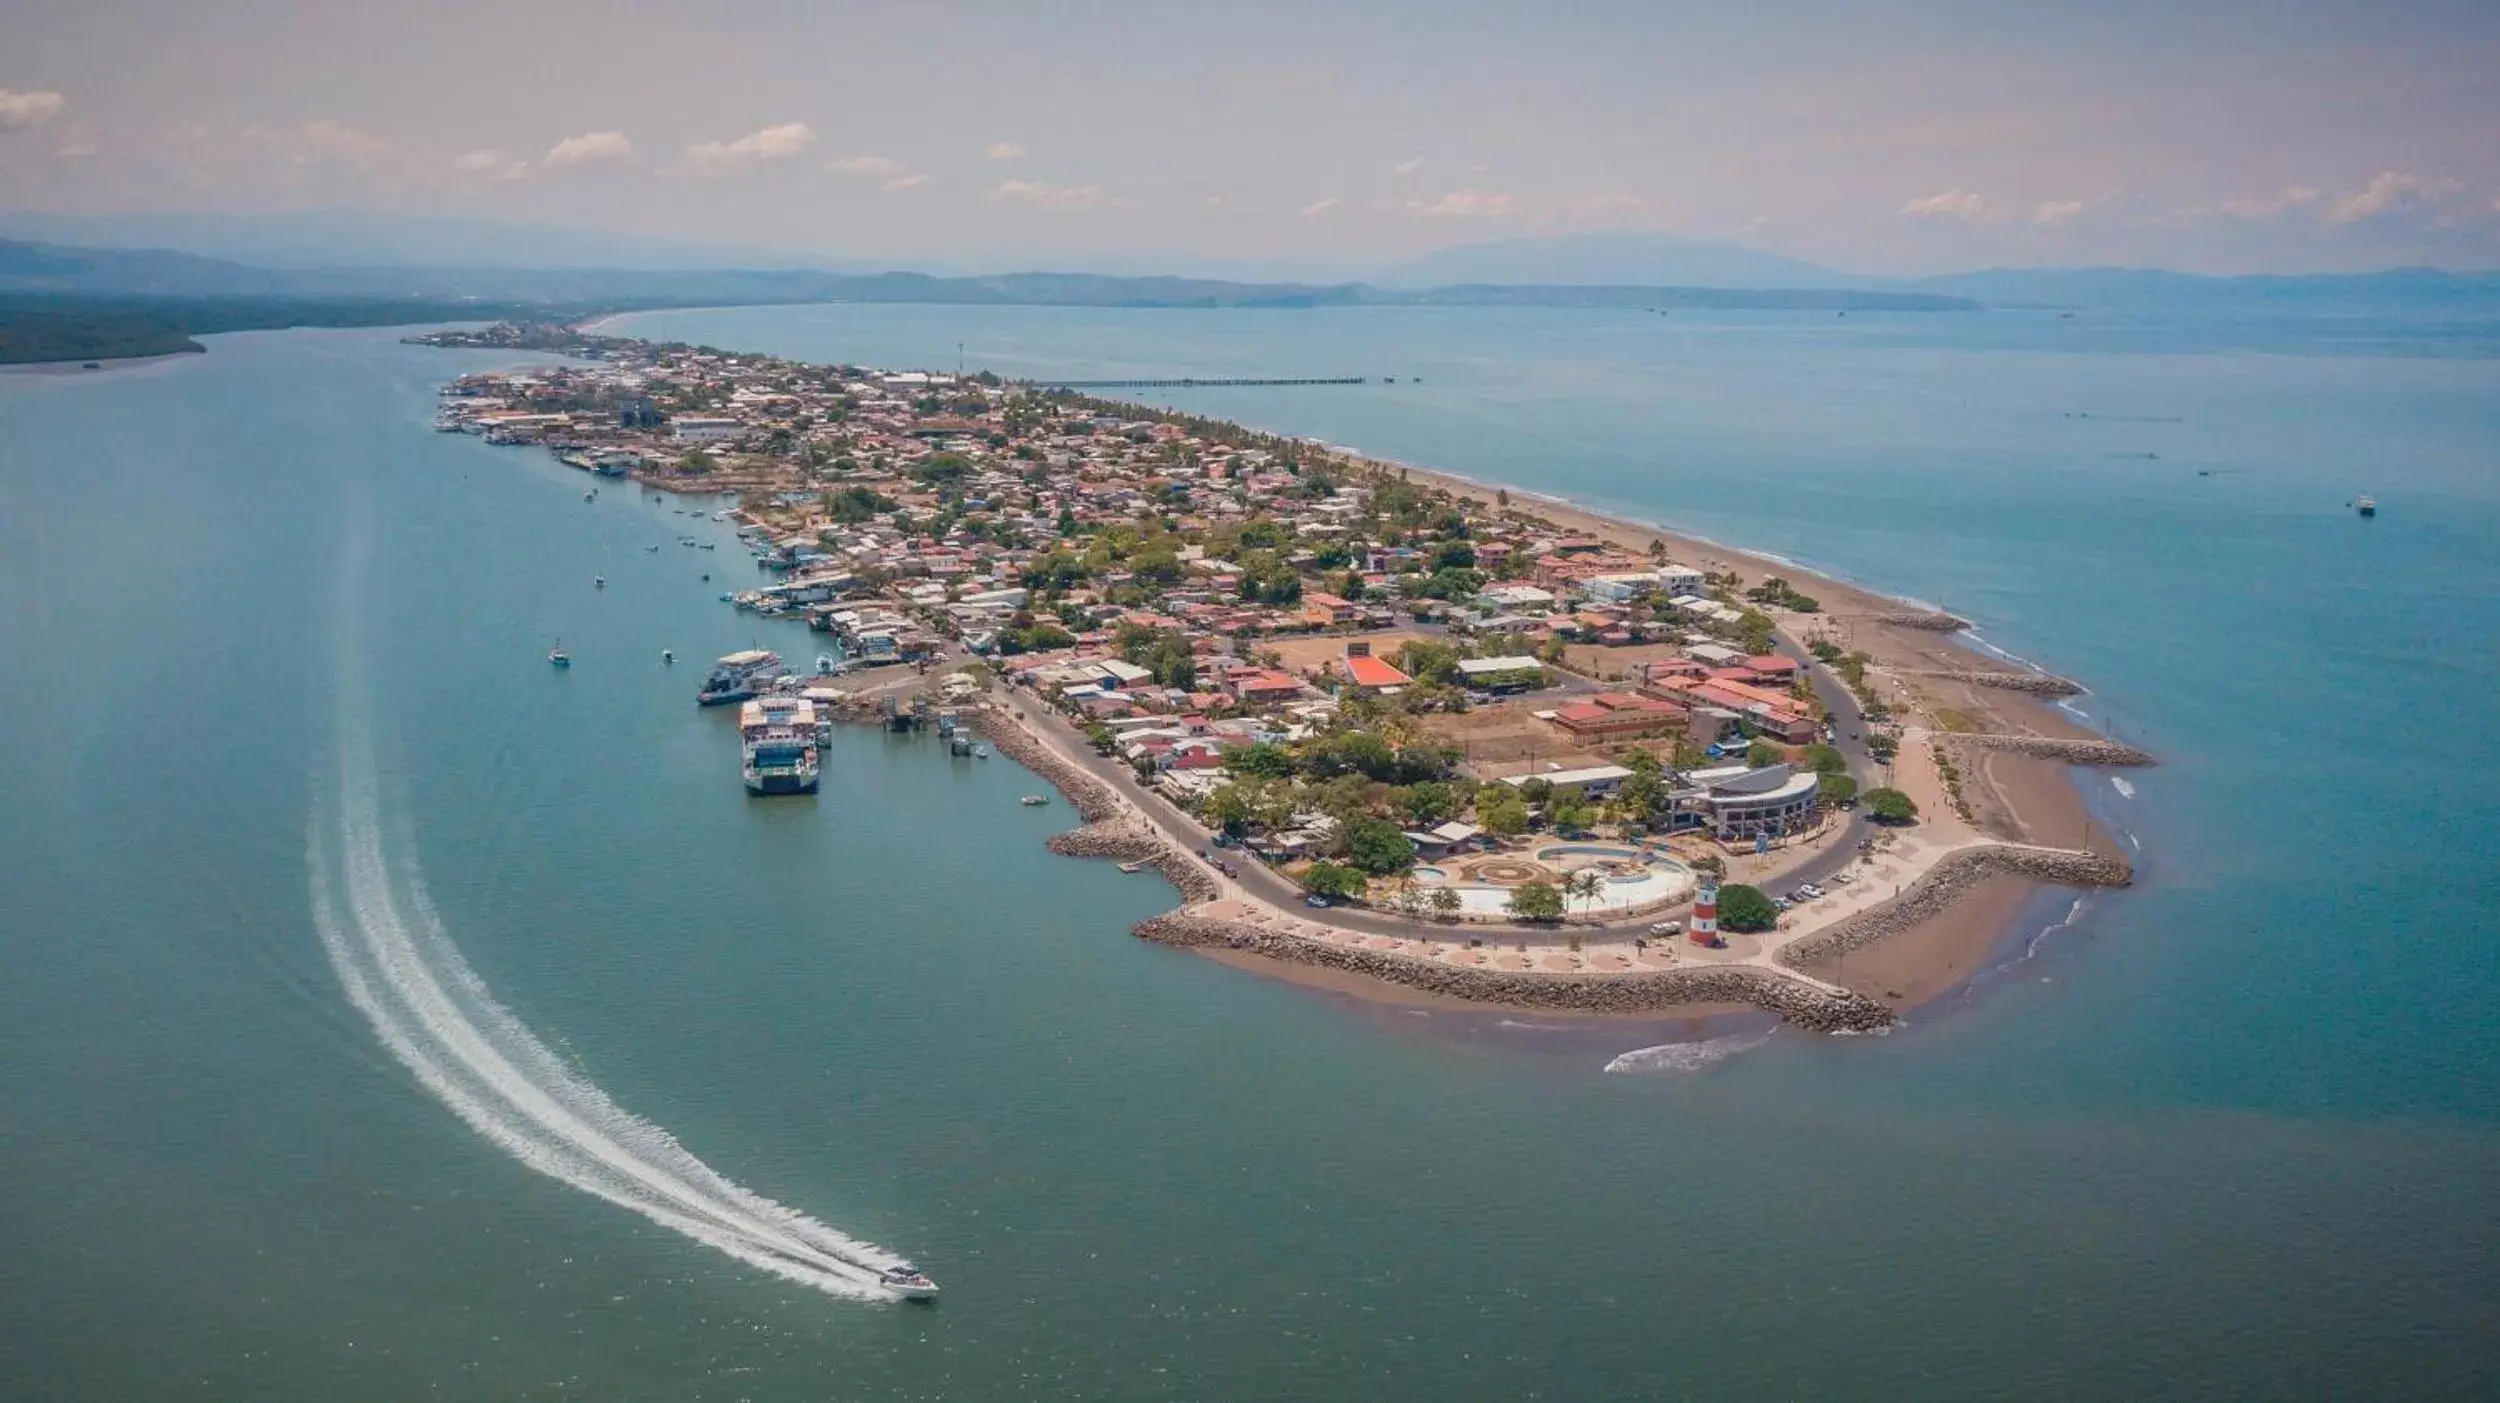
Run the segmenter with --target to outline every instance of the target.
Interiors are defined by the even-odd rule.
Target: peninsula
[[[1185,898],[1138,935],[1361,991],[1602,1015],[1752,1004],[1814,1029],[1870,1029],[1970,978],[2035,885],[2124,886],[2131,865],[2090,821],[2068,767],[2151,763],[2054,708],[2077,684],[2006,665],[1958,642],[1962,621],[1706,542],[1303,439],[996,376],[884,371],[593,335],[571,326],[510,324],[417,337],[428,344],[562,352],[568,363],[463,377],[445,389],[437,428],[552,449],[567,465],[672,492],[732,494],[765,583],[729,596],[744,611],[802,620],[842,643],[842,677],[782,679],[857,718],[903,727],[934,713],[976,729],[1070,796],[1084,822],[1053,849],[1158,867]]]

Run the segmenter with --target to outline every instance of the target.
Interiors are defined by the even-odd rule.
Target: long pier
[[[1369,376],[1345,377],[1264,378],[1248,377],[1196,377],[1082,380],[1037,380],[1028,382],[1043,388],[1088,389],[1243,387],[1358,385],[1370,383]]]

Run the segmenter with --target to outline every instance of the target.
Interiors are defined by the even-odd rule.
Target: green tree
[[[1505,791],[1478,805],[1478,822],[1486,831],[1500,837],[1514,837],[1526,830],[1530,814],[1524,800],[1504,786],[1499,786]]]
[[[1451,817],[1457,810],[1456,793],[1449,784],[1427,780],[1392,792],[1393,800],[1410,821],[1419,826],[1439,823]]]
[[[1532,777],[1523,781],[1516,787],[1521,798],[1530,805],[1543,805],[1552,799],[1555,791],[1551,782],[1541,777]]]
[[[1433,889],[1429,898],[1429,904],[1436,917],[1445,921],[1456,920],[1462,905],[1462,900],[1454,889],[1447,886],[1440,886]]]
[[[1819,781],[1819,796],[1822,803],[1832,806],[1845,806],[1857,795],[1857,781],[1846,774],[1824,774]]]
[[[1512,889],[1506,902],[1506,909],[1517,920],[1529,922],[1551,922],[1562,918],[1565,908],[1563,894],[1554,884],[1541,881],[1530,881]]]
[[[1293,776],[1295,765],[1292,754],[1278,745],[1260,743],[1226,750],[1222,754],[1223,767],[1231,773],[1270,779],[1285,779]]]
[[[1739,933],[1767,931],[1775,928],[1779,912],[1768,897],[1756,887],[1742,884],[1731,884],[1720,887],[1718,906],[1718,922],[1721,929]]]
[[[1562,889],[1571,901],[1584,905],[1592,903],[1602,888],[1602,880],[1593,869],[1584,868],[1567,876]]]
[[[1817,743],[1805,747],[1802,758],[1817,774],[1832,775],[1845,775],[1849,768],[1847,759],[1835,748],[1827,744]]]
[[[1395,824],[1383,819],[1367,818],[1353,824],[1346,832],[1346,856],[1353,865],[1375,875],[1388,875],[1408,870],[1415,865],[1416,853],[1414,845]]]
[[[1575,795],[1565,795],[1557,798],[1548,810],[1548,820],[1557,832],[1575,834],[1584,831],[1594,819],[1594,810],[1586,800]]]
[[[1757,739],[1747,748],[1746,761],[1750,767],[1761,768],[1782,763],[1788,758],[1784,747],[1767,740]]]
[[[1892,824],[1905,824],[1915,821],[1917,814],[1917,807],[1912,799],[1898,788],[1880,787],[1864,792],[1863,802],[1867,810],[1877,821]]]
[[[1089,744],[1099,754],[1109,754],[1116,744],[1115,737],[1107,725],[1099,721],[1088,723],[1084,733]]]
[[[1213,791],[1206,802],[1204,816],[1207,822],[1236,837],[1245,830],[1256,808],[1251,795],[1242,784],[1229,783]]]
[[[1324,896],[1348,899],[1360,896],[1367,888],[1367,880],[1360,871],[1331,861],[1323,860],[1315,863],[1301,875],[1301,883],[1308,890]]]

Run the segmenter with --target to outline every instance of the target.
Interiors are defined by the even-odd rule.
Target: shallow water
[[[524,453],[425,430],[435,383],[490,361],[349,331],[224,336],[207,356],[87,377],[0,377],[0,845],[0,1391],[22,1398],[1551,1396],[2464,1395],[2491,1384],[2500,1034],[2486,1014],[2495,897],[2470,838],[2489,826],[2500,495],[2490,464],[2500,386],[2486,333],[2131,326],[2061,349],[2036,325],[1650,319],[1476,311],[1410,317],[847,307],[667,315],[645,325],[696,340],[892,363],[972,361],[1039,373],[1337,369],[1426,376],[1422,387],[1202,392],[1193,406],[1684,522],[1970,613],[1995,643],[2095,685],[2082,707],[2170,761],[2102,799],[2146,847],[2142,889],[2101,897],[1980,994],[1880,1040],[1777,1036],[1682,1072],[1662,1035],[1351,1004],[1125,937],[1169,888],[1041,851],[1065,810],[1018,807],[1029,776],[864,732],[838,738],[817,801],[750,801],[726,721],[691,707],[688,662],[751,643],[810,650],[712,602],[739,556],[642,547],[720,529]],[[314,834],[359,734],[371,740],[372,841],[392,873],[420,872],[439,926],[486,991],[565,1071],[744,1191],[927,1263],[948,1288],[935,1310],[834,1299],[535,1169],[431,1095],[348,1000],[316,926]],[[359,516],[375,523],[359,593],[339,586]],[[2375,523],[2341,510],[2354,489],[2379,496]]]

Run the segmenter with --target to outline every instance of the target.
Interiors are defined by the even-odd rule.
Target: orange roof
[[[1370,687],[1402,686],[1410,683],[1412,679],[1394,666],[1378,658],[1367,656],[1352,656],[1341,660],[1350,679],[1359,686]]]

